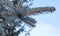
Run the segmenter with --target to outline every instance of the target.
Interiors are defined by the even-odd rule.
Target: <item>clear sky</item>
[[[34,0],[33,3],[32,7],[39,7],[50,6],[54,6],[56,9],[57,10],[53,12],[55,13],[49,14],[42,14],[34,16],[32,17],[35,18],[37,20],[37,24],[36,28],[34,28],[31,32],[31,36],[60,36],[60,4],[59,6],[60,0]]]

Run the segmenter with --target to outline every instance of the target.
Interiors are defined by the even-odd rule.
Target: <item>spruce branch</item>
[[[29,11],[19,14],[21,17],[33,14],[38,14],[41,13],[39,14],[44,13],[49,13],[47,12],[52,13],[54,10],[55,12],[55,7],[40,7],[36,8],[33,8]]]

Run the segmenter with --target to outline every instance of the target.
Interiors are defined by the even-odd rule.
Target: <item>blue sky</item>
[[[59,6],[60,1],[58,0],[34,0],[33,3],[32,7],[39,7],[50,6],[54,6],[56,9],[57,10],[53,12],[55,13],[50,14],[52,13],[48,14],[42,14],[34,16],[32,17],[36,19],[38,23],[37,22],[37,26],[31,31],[31,36],[60,36],[60,4]]]

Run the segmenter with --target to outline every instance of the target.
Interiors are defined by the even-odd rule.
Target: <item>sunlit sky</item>
[[[60,0],[34,0],[33,3],[32,7],[39,7],[50,6],[54,6],[56,9],[57,10],[53,12],[55,13],[50,14],[52,13],[48,14],[42,14],[33,16],[33,19],[34,17],[37,21],[37,25],[31,32],[31,36],[60,36],[60,4],[59,6]]]

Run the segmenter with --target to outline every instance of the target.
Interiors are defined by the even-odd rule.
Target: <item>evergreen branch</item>
[[[34,19],[26,16],[27,17],[20,17],[21,20],[33,27],[36,27],[35,23],[36,23],[38,22]]]
[[[38,13],[42,14],[40,13],[46,13],[51,12],[51,13],[56,10],[55,9],[54,7],[39,7],[37,8],[33,8],[29,11],[19,14],[20,16],[21,17],[33,14],[40,14]]]

